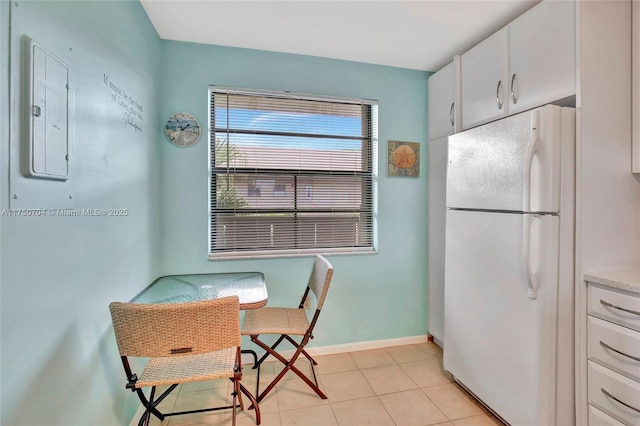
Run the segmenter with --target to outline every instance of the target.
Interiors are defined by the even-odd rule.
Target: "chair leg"
[[[301,354],[303,355],[309,360],[313,377],[314,382],[317,387],[318,383],[314,366],[318,365],[314,358],[309,355],[306,351],[302,345],[302,342],[299,344],[291,337],[288,335],[283,336],[295,347],[297,348],[301,348]]]
[[[317,365],[317,362],[303,349],[302,348],[302,353],[313,365]],[[299,345],[294,339],[287,335],[285,335],[285,336],[290,343],[297,348]]]
[[[258,395],[259,393],[260,375],[261,367],[261,363],[259,363],[257,362],[253,368],[257,368],[256,386],[256,390],[255,395]]]
[[[138,423],[138,426],[148,426],[150,422],[151,411],[155,408],[154,404],[154,400],[156,388],[154,385],[151,390],[149,399],[145,405],[145,410]],[[138,388],[138,393],[139,395],[143,392]]]
[[[254,363],[253,369],[257,369],[256,386],[256,390],[255,394],[256,396],[260,394],[259,390],[260,378],[260,372],[262,364],[270,354],[269,351],[266,351],[261,358]],[[285,339],[286,335],[281,335],[277,340],[271,347],[272,351]],[[254,353],[255,355],[255,351],[250,351]],[[256,357],[257,360],[257,354]]]
[[[285,339],[286,335],[281,335],[277,340],[271,347],[272,350],[276,350],[274,349]],[[257,365],[261,365],[264,360],[268,357],[270,353],[267,351],[256,363]],[[256,369],[255,365],[253,368]],[[297,342],[295,345],[297,346]]]
[[[149,424],[149,420],[150,414],[148,408],[143,414],[140,419],[138,423],[138,426],[148,426]]]
[[[236,391],[236,392],[238,396],[238,400],[240,408],[240,409],[244,411],[245,410],[244,403],[241,392],[239,392],[239,386],[238,388]]]
[[[248,353],[246,354],[251,354],[254,360],[254,366],[251,368],[255,369],[257,367],[258,361],[257,353],[255,351],[247,349],[240,350],[242,354]]]
[[[314,382],[318,387],[318,382],[315,369],[315,365],[317,365],[317,361],[316,363],[315,360],[311,359],[310,362],[310,366],[312,373]]]
[[[292,358],[288,360],[270,347],[258,339],[258,335],[251,335],[251,340],[256,344],[283,363],[286,366],[267,387],[262,393],[258,395],[256,399],[258,402],[262,401],[265,397],[276,385],[289,370],[293,371],[323,399],[327,399],[327,397],[320,389],[317,384],[313,382],[303,373],[297,368],[294,364],[297,359],[302,352],[304,346],[308,340],[308,336],[304,337],[302,342],[297,347],[297,349]]]
[[[136,388],[135,390],[142,404],[146,409],[143,417],[147,416],[146,424],[149,423],[151,414],[152,414],[162,421],[166,416],[157,409],[157,405],[161,403],[178,385],[172,385],[155,400],[155,394],[156,388],[154,385],[151,389],[150,397],[148,400],[141,388]],[[142,424],[143,419],[141,417],[139,425],[143,425]]]
[[[250,407],[248,408],[252,408],[255,410],[256,420],[256,424],[260,426],[261,418],[259,405],[255,398],[242,384],[243,383],[238,383],[240,389],[242,393],[244,393],[249,399],[251,403]]]
[[[234,390],[232,394],[233,395],[232,402],[232,426],[236,426],[236,416],[237,412],[236,401],[238,394],[236,390],[236,383],[234,380]]]
[[[145,408],[145,413],[144,411],[143,417],[152,412],[155,416],[161,420],[163,420],[165,416],[156,409],[147,399],[142,390],[138,388],[139,389],[135,389],[138,396],[142,404]],[[142,416],[139,422],[139,425],[142,425]],[[153,390],[152,393],[153,395]]]

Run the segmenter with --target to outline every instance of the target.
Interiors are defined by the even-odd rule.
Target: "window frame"
[[[241,88],[225,86],[210,85],[208,93],[208,230],[208,256],[210,260],[254,258],[273,258],[303,256],[316,254],[377,254],[378,222],[378,102],[374,100],[367,99],[317,95],[279,91]],[[368,185],[367,191],[360,193],[360,205],[369,206],[365,213],[370,216],[370,229],[366,229],[370,234],[370,243],[365,246],[331,247],[319,247],[305,248],[297,247],[269,249],[262,248],[256,249],[215,249],[214,232],[215,209],[214,200],[216,193],[214,174],[217,176],[215,164],[216,134],[223,128],[215,128],[213,107],[215,93],[231,95],[242,95],[283,98],[285,99],[357,104],[368,107],[367,123],[368,123],[367,135],[362,135],[362,142],[368,141],[368,148],[362,152],[361,156],[366,156],[367,170],[355,175],[368,177],[362,183]],[[300,210],[300,206],[296,203],[295,207],[291,212],[297,217],[301,214],[312,212],[314,210]],[[273,173],[273,169],[265,168],[255,168],[256,173]],[[337,171],[332,169],[318,176],[322,178],[330,177]],[[298,175],[293,171],[286,171],[283,175],[289,175],[296,179]],[[308,188],[304,188],[303,194],[308,194]],[[230,124],[226,123],[225,129],[230,129]],[[314,189],[311,189],[313,198]],[[297,218],[291,222],[297,222]]]

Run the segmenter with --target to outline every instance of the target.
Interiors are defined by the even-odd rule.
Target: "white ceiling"
[[[219,0],[140,0],[143,6],[161,38],[165,39],[316,56],[435,72],[452,60],[454,54],[461,53],[505,25],[535,4],[539,0],[484,0],[358,1],[336,0],[331,1]]]

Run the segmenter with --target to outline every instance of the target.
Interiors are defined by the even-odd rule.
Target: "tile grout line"
[[[442,359],[435,353],[422,347],[418,347],[422,354],[427,355],[427,359],[412,359],[413,354],[401,354],[396,351],[396,357],[392,356],[394,351],[387,348],[379,348],[392,362],[388,364],[376,365],[375,359],[372,365],[367,366],[367,361],[362,361],[358,363],[352,352],[345,353],[349,358],[353,366],[346,370],[332,371],[324,374],[316,370],[319,384],[322,390],[327,393],[323,378],[329,375],[334,374],[347,373],[353,371],[358,371],[364,379],[364,381],[374,394],[370,396],[348,399],[341,401],[332,402],[331,399],[327,401],[331,411],[333,420],[340,426],[334,405],[338,403],[353,401],[369,398],[374,395],[377,402],[394,424],[398,424],[385,405],[381,397],[385,395],[389,395],[404,392],[409,390],[378,394],[371,384],[370,380],[363,372],[369,369],[384,367],[397,367],[410,381],[415,387],[413,390],[419,390],[449,422],[474,417],[474,414],[454,419],[445,414],[435,401],[426,394],[425,389],[437,386],[442,386],[453,383],[449,381],[447,384],[433,384],[425,387],[421,387],[414,377],[401,367],[404,365],[433,359],[437,361],[441,368]],[[302,409],[315,407],[315,405],[306,406],[295,408],[281,409],[278,386],[275,387],[277,410],[266,414],[276,414],[278,418],[278,423],[282,425],[282,413],[298,409]],[[181,387],[176,398],[172,404],[173,408],[177,404],[180,398],[188,392]],[[292,377],[286,380],[300,380],[296,377]],[[483,410],[479,415],[488,415]],[[286,384],[285,380],[279,384]],[[169,423],[162,422],[163,426]],[[370,352],[368,351],[355,351],[358,352]],[[265,375],[260,378],[265,380]],[[230,385],[227,384],[227,391]],[[410,350],[417,350],[413,348]]]

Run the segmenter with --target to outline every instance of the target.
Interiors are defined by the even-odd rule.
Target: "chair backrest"
[[[192,355],[214,351],[235,346],[239,347],[241,342],[239,302],[238,295],[223,298],[193,302],[169,304],[146,304],[114,302],[109,306],[120,356],[153,357]]]
[[[315,295],[317,300],[317,310],[322,309],[331,281],[333,273],[333,266],[327,259],[320,255],[316,255],[314,264],[311,275],[309,279],[308,286]]]

